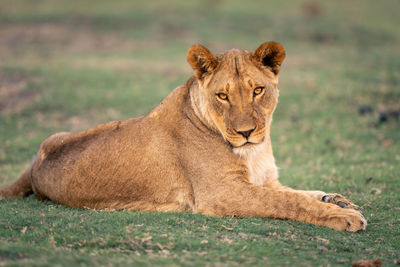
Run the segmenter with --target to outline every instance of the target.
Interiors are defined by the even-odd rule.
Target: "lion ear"
[[[280,67],[285,57],[285,51],[284,47],[280,44],[276,42],[267,42],[258,47],[252,54],[252,58],[255,62],[260,63],[264,66],[268,68],[277,76],[280,70]]]
[[[206,73],[208,73],[216,69],[217,65],[218,65],[218,61],[214,55],[205,47],[201,45],[193,45],[188,51],[187,56],[187,60],[194,71],[194,75],[195,75],[197,79],[202,79]]]

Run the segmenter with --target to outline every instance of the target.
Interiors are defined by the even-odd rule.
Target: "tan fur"
[[[32,165],[15,184],[0,191],[0,198],[25,195],[33,191],[39,199],[47,199],[72,207],[120,210],[185,211],[216,216],[254,216],[296,220],[341,230],[355,231],[365,229],[367,222],[355,205],[338,194],[326,194],[321,191],[298,191],[281,185],[278,180],[278,172],[273,155],[270,134],[270,128],[279,93],[277,87],[279,70],[285,55],[283,47],[274,41],[262,45],[252,53],[235,49],[215,56],[207,49],[199,44],[188,50],[188,61],[194,71],[194,76],[185,84],[175,89],[153,110],[146,116],[130,120],[108,123],[80,133],[58,133],[44,140]]]

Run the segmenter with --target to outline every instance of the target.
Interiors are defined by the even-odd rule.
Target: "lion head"
[[[197,114],[214,129],[219,131],[227,142],[234,148],[250,146],[264,142],[266,130],[270,125],[272,118],[272,114],[277,104],[279,93],[277,87],[280,66],[285,57],[285,50],[281,44],[274,42],[269,42],[263,44],[252,53],[246,50],[233,49],[215,56],[206,47],[199,45],[195,45],[190,48],[186,57],[193,70],[198,86],[194,86],[191,92],[192,103]]]

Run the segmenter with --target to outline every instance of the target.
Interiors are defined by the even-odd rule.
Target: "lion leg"
[[[289,187],[281,185],[279,182],[277,182],[271,185],[267,185],[267,187],[269,187],[281,190],[293,191],[297,192],[302,193],[308,196],[316,199],[323,202],[337,205],[342,208],[349,209],[353,209],[359,211],[360,211],[359,207],[352,202],[341,195],[336,193],[327,193],[322,191],[314,190],[299,190],[293,189]]]
[[[62,133],[57,133],[45,139],[41,144],[33,161],[31,165],[20,177],[20,178],[11,185],[5,188],[0,190],[0,200],[7,197],[11,197],[26,196],[34,193],[39,199],[43,200],[48,199],[44,196],[43,196],[35,190],[34,182],[32,180],[32,170],[40,164],[47,155],[50,146],[54,147],[54,143],[59,142],[56,144],[62,143],[62,138],[69,135],[69,133],[61,132]]]
[[[30,166],[20,177],[19,179],[9,186],[4,188],[0,190],[0,200],[4,198],[11,197],[16,197],[25,196],[29,195],[33,193],[31,183],[31,172],[32,166]]]
[[[352,209],[360,211],[359,206],[356,205],[351,201],[347,199],[343,196],[339,194],[335,193],[326,193],[322,191],[317,191],[297,190],[289,188],[287,189],[290,190],[300,192],[323,202],[328,203],[334,204],[342,208],[348,209]]]
[[[336,230],[358,231],[366,228],[367,222],[362,214],[358,211],[351,209],[343,209],[336,205],[329,203],[325,203],[309,196],[301,192],[297,192],[293,190],[280,190],[249,184],[244,182],[234,185],[240,181],[234,180],[220,187],[215,187],[216,190],[212,192],[215,196],[202,205],[198,207],[203,214],[220,216],[259,217],[266,217],[284,219],[289,219],[329,227]]]

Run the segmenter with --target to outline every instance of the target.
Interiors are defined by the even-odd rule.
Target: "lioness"
[[[327,194],[321,191],[304,191],[291,189],[280,184],[271,145],[270,132],[272,116],[278,101],[278,75],[286,52],[280,43],[266,42],[251,53],[246,50],[233,49],[215,56],[205,46],[195,45],[188,50],[187,59],[195,74],[183,85],[174,90],[146,116],[104,124],[80,133],[58,133],[49,137],[42,142],[31,166],[14,184],[0,191],[0,198],[27,195],[33,193],[41,200],[49,200],[72,207],[100,209],[177,212],[184,211],[214,216],[253,216],[295,220],[332,228],[338,230],[356,231],[366,229],[367,222],[357,206],[338,194]]]

